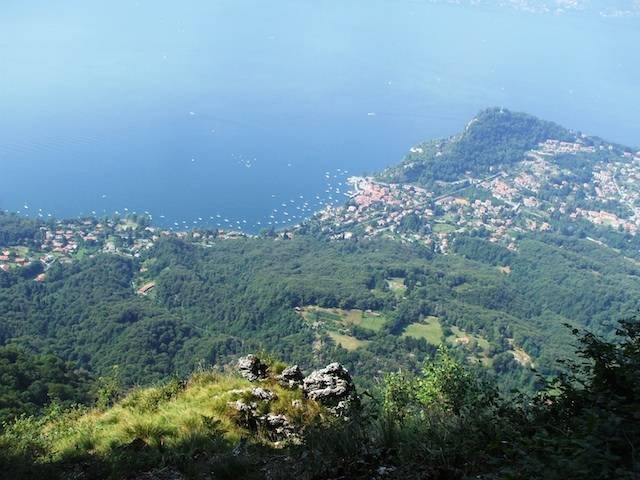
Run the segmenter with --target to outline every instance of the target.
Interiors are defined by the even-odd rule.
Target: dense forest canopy
[[[39,223],[16,214],[10,214],[0,209],[0,247],[19,244],[30,244],[37,240],[39,234]]]
[[[86,403],[92,400],[89,390],[90,380],[87,373],[74,369],[72,364],[50,354],[44,355],[31,355],[13,346],[0,347],[0,422],[13,418],[22,414],[36,414],[44,407],[53,401],[62,406],[67,406],[77,403]]]
[[[447,139],[437,140],[423,143],[409,153],[402,164],[384,173],[382,177],[404,182],[417,182],[432,187],[436,181],[455,181],[467,174],[474,176],[482,176],[498,172],[500,167],[521,161],[526,152],[536,147],[539,143],[549,139],[565,141],[574,141],[579,135],[551,122],[542,120],[530,115],[501,108],[490,108],[482,111],[466,125],[462,133]]]
[[[341,359],[362,378],[374,378],[377,371],[417,368],[454,329],[487,346],[473,351],[460,346],[460,355],[483,359],[509,385],[533,382],[532,371],[513,360],[514,344],[535,359],[536,369],[548,375],[556,370],[555,359],[565,351],[569,336],[563,323],[589,327],[606,335],[613,330],[612,320],[626,317],[640,308],[640,267],[585,240],[566,241],[552,234],[526,241],[519,252],[512,252],[480,238],[460,237],[455,243],[456,255],[436,256],[419,246],[384,240],[333,242],[301,236],[290,241],[267,238],[221,241],[211,248],[201,248],[177,239],[162,240],[145,258],[133,259],[103,254],[68,265],[58,264],[49,269],[47,282],[37,283],[14,272],[2,272],[5,278],[0,294],[3,340],[35,352],[52,352],[98,375],[108,372],[113,365],[120,365],[125,384],[154,381],[176,372],[187,374],[199,364],[224,364],[240,353],[264,349],[305,365],[317,365],[329,358]],[[310,306],[332,309],[381,312],[385,320],[377,331],[349,324],[340,330],[360,346],[346,351],[328,331],[315,330],[297,310]],[[433,316],[444,331],[439,339],[406,335],[413,326]],[[157,285],[152,296],[138,296],[131,282],[152,281]],[[399,279],[404,292],[400,296],[389,288],[389,279]]]

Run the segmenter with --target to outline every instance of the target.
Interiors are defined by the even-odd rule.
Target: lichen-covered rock
[[[298,365],[294,365],[284,369],[278,377],[278,381],[280,385],[286,388],[296,389],[302,386],[304,376]]]
[[[270,401],[275,400],[278,398],[276,393],[270,390],[264,389],[265,388],[256,387],[251,390],[251,394],[255,399],[263,401]]]
[[[239,359],[237,365],[238,371],[242,377],[252,382],[264,379],[267,377],[267,372],[268,368],[266,364],[262,363],[259,358],[251,354]]]
[[[355,386],[349,373],[340,363],[332,363],[324,368],[313,372],[303,380],[303,391],[306,397],[314,400],[325,406],[336,415],[344,415],[357,403],[358,399],[356,392]]]

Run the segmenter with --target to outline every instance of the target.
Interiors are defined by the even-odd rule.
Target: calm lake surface
[[[602,18],[592,13],[553,15],[432,4],[421,1],[334,1],[194,0],[182,2],[162,0],[64,1],[60,2],[4,0],[0,18],[0,208],[33,215],[75,216],[88,213],[151,212],[155,222],[169,226],[232,225],[254,232],[271,221],[274,226],[295,222],[328,202],[343,202],[346,176],[375,171],[399,161],[411,145],[425,139],[457,133],[481,107],[500,106],[528,112],[621,143],[640,146],[640,19]]]

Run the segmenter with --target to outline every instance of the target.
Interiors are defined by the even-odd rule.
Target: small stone
[[[238,395],[246,393],[251,390],[247,388],[242,388],[244,389],[233,389],[228,391],[228,394]]]
[[[258,423],[256,409],[257,411],[257,404],[253,402],[249,404],[246,403],[241,400],[237,400],[234,402],[228,402],[228,406],[239,412],[236,421],[240,426],[248,429],[253,432],[257,431]]]
[[[241,400],[237,400],[234,402],[228,402],[228,406],[242,413],[249,413],[254,412],[257,408],[257,404],[252,402],[251,404],[247,404]]]
[[[381,477],[385,476],[392,473],[396,470],[396,468],[392,466],[386,467],[388,466],[379,466],[377,470],[377,475]]]
[[[253,397],[257,399],[257,400],[268,401],[274,400],[278,398],[276,393],[270,390],[265,389],[258,387],[252,389],[251,393]]]
[[[266,436],[271,440],[276,441],[286,439],[290,439],[297,436],[295,428],[291,424],[286,416],[273,414],[270,413],[260,418],[260,425],[264,428]]]

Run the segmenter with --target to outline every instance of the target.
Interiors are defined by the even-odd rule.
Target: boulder
[[[324,368],[313,372],[303,380],[303,391],[306,397],[315,400],[326,407],[335,414],[341,416],[350,410],[358,401],[356,390],[349,372],[340,363],[332,363]]]
[[[373,478],[380,478],[392,476],[393,474],[396,470],[396,468],[392,466],[381,466],[377,468],[376,472],[377,476]]]
[[[252,382],[264,379],[267,377],[268,366],[261,362],[259,358],[251,354],[239,359],[237,365],[238,371],[242,377]]]
[[[278,381],[280,385],[286,388],[296,389],[302,386],[304,376],[298,365],[294,365],[284,369],[278,377]]]

